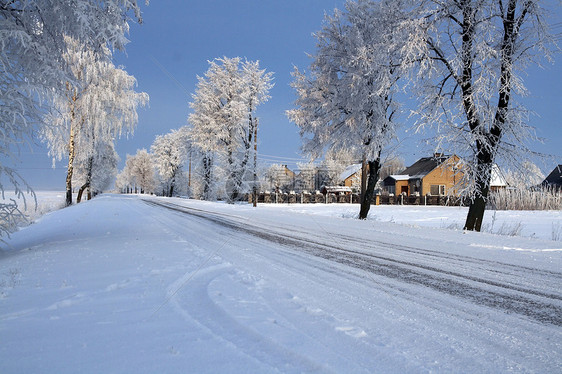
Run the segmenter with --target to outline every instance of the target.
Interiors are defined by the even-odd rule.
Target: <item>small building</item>
[[[361,186],[362,164],[354,164],[347,167],[340,175],[340,179],[343,186],[348,187],[352,189],[359,190]]]
[[[541,186],[546,187],[548,187],[557,190],[562,190],[562,164],[558,164],[553,170],[545,179],[541,184]]]
[[[276,190],[290,190],[294,189],[295,179],[296,175],[293,171],[289,169],[287,165],[273,165],[268,171],[268,178],[272,188]]]
[[[458,195],[458,184],[464,175],[461,169],[461,159],[455,155],[444,155],[441,153],[436,153],[431,157],[422,158],[409,167],[404,170],[399,174],[389,176],[383,180],[383,189],[389,193],[395,194],[416,195],[432,195],[436,196],[453,195]]]
[[[490,188],[490,192],[497,192],[503,189],[507,188],[508,185],[506,180],[503,174],[499,168],[496,164],[493,164],[491,175]]]

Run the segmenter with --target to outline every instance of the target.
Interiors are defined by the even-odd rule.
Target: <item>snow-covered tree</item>
[[[230,202],[237,200],[242,190],[243,180],[246,173],[252,150],[252,143],[256,124],[255,111],[258,106],[269,98],[268,93],[271,86],[272,74],[259,69],[258,62],[243,61],[239,58],[228,58],[224,57],[209,62],[210,66],[204,77],[198,77],[197,89],[190,106],[194,111],[189,117],[189,121],[192,126],[192,141],[204,154],[203,162],[206,190],[214,188],[212,183],[214,168],[218,167],[215,161],[225,159],[226,180],[225,184],[227,193],[227,197]],[[207,192],[206,196],[213,195]]]
[[[123,178],[122,180],[127,182],[127,185],[131,186],[135,193],[137,192],[144,193],[153,193],[156,183],[154,166],[151,155],[147,151],[146,149],[139,149],[135,155],[127,155],[125,168],[122,172]]]
[[[119,157],[115,150],[113,142],[109,142],[104,145],[98,144],[96,148],[97,151],[93,157],[80,157],[76,159],[73,176],[73,183],[82,186],[79,190],[76,202],[80,203],[84,192],[86,192],[90,200],[92,195],[96,195],[108,189],[116,176]]]
[[[366,219],[370,207],[381,164],[381,153],[395,135],[396,123],[393,118],[398,108],[393,98],[398,77],[396,52],[391,49],[392,34],[387,31],[393,29],[395,21],[394,12],[397,8],[389,1],[376,2],[366,0],[357,2],[349,1],[345,3],[345,11],[336,10],[333,16],[327,16],[322,30],[315,34],[317,41],[317,50],[312,56],[313,60],[308,74],[295,69],[293,87],[297,92],[296,109],[288,110],[288,117],[299,126],[303,142],[303,151],[315,158],[319,157],[326,151],[348,150],[355,159],[364,159],[370,170],[366,190],[362,191],[360,219]]]
[[[151,152],[155,167],[162,183],[164,195],[170,197],[174,196],[174,192],[177,192],[178,183],[181,180],[182,168],[189,150],[189,142],[188,133],[185,127],[177,130],[173,130],[168,134],[157,136],[151,147]]]
[[[138,122],[137,107],[144,105],[149,101],[147,93],[135,93],[136,79],[123,70],[114,66],[110,60],[111,52],[105,47],[97,52],[87,48],[76,40],[66,37],[67,48],[63,58],[72,71],[75,83],[66,82],[66,93],[55,98],[53,110],[46,117],[47,126],[43,128],[43,137],[49,147],[50,156],[59,160],[68,156],[68,163],[66,183],[66,205],[72,204],[72,181],[75,157],[81,158],[87,175],[80,192],[90,188],[95,165],[102,165],[95,161],[104,157],[110,143],[123,132],[131,133]]]
[[[326,183],[330,185],[338,185],[342,182],[341,177],[342,173],[350,166],[361,162],[361,159],[354,159],[352,155],[348,149],[339,149],[333,150],[327,152],[321,167],[325,171],[325,175]]]
[[[520,189],[526,189],[537,186],[545,179],[545,176],[539,167],[533,163],[529,161],[525,161],[521,163],[519,168],[505,172],[503,176],[505,178],[508,185]]]
[[[237,175],[232,175],[232,179],[236,182],[233,191],[233,195],[242,189],[242,179],[249,168],[247,166],[253,155],[252,172],[252,192],[257,195],[258,186],[257,185],[257,155],[255,150],[257,145],[258,118],[256,116],[256,110],[258,106],[270,99],[269,92],[273,87],[273,72],[266,73],[264,69],[260,69],[259,65],[259,61],[245,61],[242,65],[243,76],[247,92],[245,94],[248,116],[247,126],[241,125],[241,129],[243,133],[244,155],[239,169],[241,173]]]
[[[516,100],[526,94],[521,74],[528,66],[550,58],[552,41],[545,18],[544,2],[537,0],[448,0],[439,1],[422,0],[411,2],[408,15],[397,29],[407,37],[400,45],[404,61],[412,69],[410,90],[420,98],[420,105],[416,112],[419,116],[418,127],[431,126],[438,130],[436,148],[450,147],[467,162],[466,177],[467,195],[472,198],[464,229],[480,231],[488,195],[492,167],[498,158],[508,162],[517,162],[523,159],[520,150],[525,150],[527,142],[534,137],[534,130],[527,124],[529,112]]]
[[[10,160],[16,157],[19,146],[33,138],[44,114],[45,106],[49,104],[51,95],[56,92],[64,92],[65,82],[73,80],[73,76],[66,66],[62,57],[66,47],[64,36],[70,36],[93,49],[99,49],[101,45],[122,50],[127,42],[125,35],[132,15],[137,22],[142,22],[138,0],[111,0],[94,2],[89,0],[64,1],[60,0],[0,0],[0,155],[5,159],[0,166],[0,178],[5,177],[18,196],[31,189],[19,176],[16,170],[10,166]],[[0,187],[3,191],[6,185],[2,183]]]
[[[400,172],[405,169],[405,165],[403,159],[399,157],[393,157],[386,160],[381,167],[380,176],[381,180],[391,175],[396,174]]]
[[[297,162],[298,175],[296,177],[294,189],[297,191],[313,191],[315,187],[315,178],[317,174],[318,170],[318,166],[311,161],[306,162]]]
[[[117,173],[115,180],[115,187],[117,192],[126,193],[133,193],[135,186],[135,181],[131,173],[131,169],[129,168],[127,162],[125,166],[121,171]],[[130,155],[128,155],[127,159],[130,159]]]
[[[276,191],[280,191],[289,187],[293,180],[293,178],[288,174],[288,170],[286,165],[278,164],[271,164],[266,171],[266,179],[268,186]]]

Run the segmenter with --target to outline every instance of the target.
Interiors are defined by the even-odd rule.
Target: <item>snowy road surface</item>
[[[437,229],[408,227],[396,224],[300,214],[276,208],[218,204],[178,199],[107,196],[47,215],[33,225],[13,235],[0,257],[0,373],[36,372],[337,372],[342,373],[403,372],[562,372],[562,247],[559,242]]]

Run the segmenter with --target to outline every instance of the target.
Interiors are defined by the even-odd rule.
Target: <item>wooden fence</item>
[[[293,193],[279,192],[263,193],[258,194],[258,203],[289,204],[319,204],[346,203],[359,204],[361,197],[357,194],[348,194],[342,195],[315,193]],[[430,205],[453,206],[464,205],[461,198],[449,196],[410,196],[400,195],[396,196],[382,195],[376,195],[371,203],[374,205]],[[247,201],[253,204],[253,195],[248,193]]]

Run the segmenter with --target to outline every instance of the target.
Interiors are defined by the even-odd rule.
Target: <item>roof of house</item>
[[[506,187],[507,183],[505,178],[503,174],[497,165],[498,164],[493,164],[491,174],[490,187]]]
[[[451,156],[445,155],[439,155],[435,156],[422,158],[417,161],[412,165],[401,172],[400,171],[400,175],[409,175],[411,179],[420,179],[424,177],[432,171]]]
[[[358,163],[360,164],[354,164],[347,167],[340,175],[340,180],[345,180],[355,174],[361,170],[362,166],[362,164]]]
[[[350,187],[340,186],[324,186],[322,189],[323,192],[331,193],[346,192],[352,192],[352,190]]]
[[[542,183],[542,185],[551,185],[562,186],[562,164],[559,164],[545,179]]]
[[[397,181],[402,180],[409,180],[410,178],[411,177],[407,174],[401,174],[399,175],[390,175],[391,178]]]

